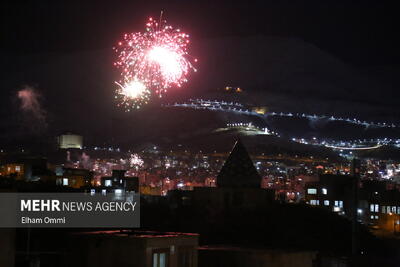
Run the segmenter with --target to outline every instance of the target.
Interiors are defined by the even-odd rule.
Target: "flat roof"
[[[198,250],[209,251],[231,251],[229,252],[236,251],[247,252],[251,251],[252,252],[256,251],[260,252],[277,253],[305,253],[303,252],[312,253],[316,253],[316,251],[314,250],[298,249],[289,249],[291,248],[285,249],[268,247],[258,246],[242,246],[222,245],[206,245],[198,247]]]
[[[156,238],[177,237],[197,237],[200,235],[196,233],[192,233],[170,232],[151,231],[131,230],[105,230],[103,231],[99,231],[81,232],[75,233],[73,234],[82,235],[96,235],[111,236],[126,237],[147,238],[153,238],[158,237]]]

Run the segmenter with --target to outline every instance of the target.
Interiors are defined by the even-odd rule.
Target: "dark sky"
[[[212,1],[102,1],[41,0],[13,1],[9,0],[1,4],[2,34],[2,49],[9,52],[24,53],[59,52],[75,50],[86,50],[110,47],[121,34],[127,31],[141,30],[143,23],[149,15],[158,16],[161,9],[165,10],[165,16],[172,25],[184,25],[183,29],[191,33],[196,38],[205,38],[227,36],[239,36],[261,34],[272,36],[295,37],[314,44],[349,63],[356,65],[397,65],[400,60],[397,26],[399,19],[395,6],[389,1],[269,1]]]
[[[124,135],[134,139],[139,129],[143,129],[142,135],[147,136],[158,122],[158,109],[144,108],[145,116],[141,113],[125,115],[114,103],[114,82],[119,75],[112,65],[114,53],[111,49],[124,33],[142,31],[148,16],[158,17],[162,9],[168,23],[190,33],[192,42],[190,53],[199,58],[197,73],[192,75],[183,89],[171,88],[165,101],[175,101],[189,97],[212,97],[216,89],[227,85],[244,87],[249,92],[248,99],[240,100],[267,106],[274,110],[352,116],[366,119],[398,122],[400,117],[397,100],[400,96],[399,62],[400,63],[397,8],[389,1],[278,1],[189,1],[128,1],[14,0],[1,3],[1,49],[2,57],[0,87],[0,116],[3,122],[0,126],[0,143],[10,143],[19,133],[23,138],[26,134],[25,128],[33,126],[32,115],[21,112],[20,103],[16,96],[18,91],[28,85],[34,88],[39,95],[46,124],[41,129],[51,136],[65,130],[81,133],[85,135],[123,140]],[[149,124],[149,116],[154,112],[154,121]],[[121,125],[122,129],[115,130],[115,125]],[[124,125],[132,125],[127,132]]]

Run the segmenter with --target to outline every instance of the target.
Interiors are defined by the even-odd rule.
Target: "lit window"
[[[400,207],[397,207],[397,214],[400,214]]]
[[[115,189],[115,194],[122,194],[122,189]]]
[[[102,189],[102,195],[106,195],[106,189]]]
[[[169,259],[168,258],[169,254],[167,250],[165,250],[161,251],[153,252],[153,267],[167,267]]]
[[[20,166],[16,166],[15,169],[16,172],[20,172],[21,168]]]
[[[339,212],[340,210],[340,208],[336,206],[334,206],[333,211],[335,212]]]
[[[319,205],[319,200],[310,200],[310,204],[313,205]]]
[[[313,188],[309,188],[308,190],[307,188],[307,193],[310,194],[317,194],[317,189]]]
[[[327,189],[326,188],[322,188],[322,194],[327,195]]]
[[[324,204],[325,206],[329,206],[329,200],[324,200]]]
[[[379,212],[379,205],[377,204],[370,204],[370,212]]]
[[[91,190],[90,194],[93,195],[95,195],[95,189],[91,189]]]
[[[63,178],[63,186],[68,186],[68,178]]]
[[[380,217],[376,215],[372,215],[371,214],[370,219],[374,220],[378,220],[379,218]]]
[[[112,181],[110,180],[105,180],[105,186],[108,187],[112,186]]]
[[[386,212],[388,215],[391,211],[390,206],[387,206]]]
[[[396,206],[392,206],[392,213],[394,213],[395,215],[396,211]]]
[[[335,200],[334,205],[336,207],[343,208],[343,201],[339,200],[340,201]]]
[[[386,206],[382,206],[381,211],[382,213],[386,213]]]

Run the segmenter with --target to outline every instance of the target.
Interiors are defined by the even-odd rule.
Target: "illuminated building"
[[[364,181],[361,193],[363,193],[361,196],[363,200],[362,213],[363,211],[363,221],[368,223],[372,227],[374,231],[378,231],[378,234],[384,233],[395,234],[400,233],[400,191],[396,189],[388,189],[388,183],[383,181]]]
[[[268,108],[264,106],[256,106],[258,107],[253,107],[252,110],[254,112],[261,115],[265,115],[268,111]]]
[[[83,147],[83,137],[79,135],[68,133],[66,134],[60,135],[58,138],[58,144],[60,149],[82,149]]]
[[[125,176],[126,170],[113,170],[111,176],[109,177],[102,177],[101,180],[101,190],[105,190],[106,192],[115,191],[113,192],[118,192],[118,190],[139,192],[139,178],[137,177],[129,177]]]
[[[63,186],[65,186],[75,188],[80,188],[86,186],[90,186],[91,183],[93,178],[93,172],[90,171],[86,169],[65,168],[61,168],[58,170],[56,170],[56,185]]]
[[[12,176],[19,180],[22,179],[24,179],[24,164],[16,163],[7,163],[9,164],[5,164],[0,167],[0,175],[5,176]]]
[[[342,215],[350,215],[352,208],[351,203],[352,189],[352,185],[353,179],[351,176],[341,175],[320,175],[318,182],[311,182],[306,184],[305,189],[305,199],[307,203],[313,206],[319,206],[326,209],[336,212]]]
[[[42,177],[51,175],[47,167],[47,159],[39,157],[22,157],[9,159],[0,166],[0,174],[3,176],[9,176],[14,178],[18,180],[22,180],[31,181],[38,180]]]
[[[354,205],[354,193],[352,190],[352,176],[340,175],[320,175],[319,182],[314,182],[306,183],[305,190],[305,200],[309,205],[329,210],[350,218],[354,215],[353,210],[357,212],[357,220],[369,226],[374,231],[380,234],[384,233],[388,234],[400,232],[400,191],[393,189],[388,190],[388,185],[386,181],[366,180],[362,181],[359,188],[357,210]]]

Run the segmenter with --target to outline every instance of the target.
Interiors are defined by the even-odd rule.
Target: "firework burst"
[[[124,94],[122,98],[123,104],[132,100],[136,102],[135,106],[143,104],[142,100],[137,100],[145,96],[147,102],[149,97],[148,93],[150,92],[155,95],[161,96],[166,93],[168,88],[175,86],[180,87],[183,83],[187,82],[187,76],[191,70],[196,71],[192,64],[188,53],[189,35],[168,25],[160,18],[159,22],[150,18],[146,25],[146,30],[143,32],[125,34],[123,38],[114,49],[117,54],[117,61],[113,64],[121,70],[121,80],[117,82],[120,85],[119,92],[123,91],[127,84],[133,81],[139,82],[147,89],[146,94],[142,94],[131,96]]]
[[[143,167],[144,163],[143,159],[137,154],[131,154],[130,157],[129,161],[130,167],[133,167],[137,169],[141,167]]]
[[[123,84],[116,82],[118,86],[115,97],[118,101],[118,106],[124,107],[126,111],[130,111],[135,109],[139,109],[142,105],[147,104],[150,98],[151,93],[142,82],[134,78],[134,79],[129,82],[126,82]]]

